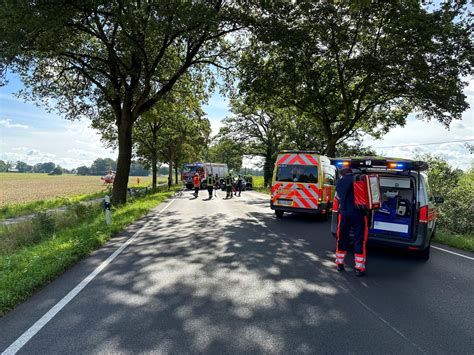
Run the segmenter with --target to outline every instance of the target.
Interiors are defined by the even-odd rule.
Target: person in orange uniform
[[[336,183],[336,191],[339,202],[339,212],[337,233],[336,260],[337,270],[341,272],[345,270],[344,266],[345,264],[344,260],[348,249],[351,228],[354,234],[355,268],[356,276],[364,276],[366,269],[366,244],[368,233],[367,217],[363,211],[356,208],[354,201],[354,194],[352,169],[344,167],[341,171],[342,178]]]
[[[198,197],[198,195],[201,183],[200,178],[198,173],[195,173],[194,177],[193,178],[193,183],[195,191],[194,194],[195,197]]]

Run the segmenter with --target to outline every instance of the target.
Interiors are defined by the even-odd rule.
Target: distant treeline
[[[9,172],[7,171],[25,173],[45,173],[55,175],[68,174],[87,175],[104,176],[109,170],[116,171],[117,164],[115,160],[108,158],[98,158],[89,166],[82,166],[72,169],[66,169],[52,162],[39,163],[34,165],[30,165],[22,161],[12,162],[5,162],[0,159],[0,172]],[[130,169],[130,176],[149,176],[149,170],[140,163],[133,160]],[[239,172],[241,174],[259,176],[263,175],[263,170],[245,168],[241,168]],[[169,171],[168,166],[160,166],[158,170],[159,175],[168,175]]]

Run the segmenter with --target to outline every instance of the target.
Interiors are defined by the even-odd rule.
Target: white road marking
[[[15,354],[34,336],[58,313],[75,297],[107,266],[135,239],[139,236],[142,231],[152,222],[154,221],[156,216],[158,216],[168,208],[177,198],[177,196],[161,210],[126,241],[112,254],[93,271],[76,286],[64,297],[34,324],[27,330],[14,342],[5,350],[2,353],[2,355],[8,355]]]
[[[442,248],[432,245],[431,246],[432,248],[446,252],[452,254],[465,258],[470,260],[474,260],[474,257],[472,257],[458,253]]]

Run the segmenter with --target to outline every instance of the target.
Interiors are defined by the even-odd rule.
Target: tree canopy
[[[468,106],[463,90],[466,84],[466,77],[472,73],[474,59],[472,37],[473,23],[463,2],[446,2],[430,12],[418,1],[380,1],[366,2],[340,1],[308,1],[293,2],[282,1],[260,2],[250,12],[249,23],[252,29],[248,48],[242,55],[240,61],[239,89],[241,94],[252,93],[264,101],[269,101],[283,108],[292,107],[298,110],[305,124],[317,125],[326,155],[335,156],[337,144],[362,132],[378,137],[397,125],[403,125],[408,114],[416,110],[421,117],[437,120],[448,126],[453,119],[459,119]]]
[[[210,62],[219,66],[219,61],[230,48],[224,41],[225,35],[235,30],[236,26],[229,19],[230,5],[224,5],[223,0],[189,2],[145,1],[109,1],[97,0],[77,1],[54,0],[45,2],[19,1],[3,1],[0,6],[0,69],[4,79],[7,68],[20,74],[28,90],[25,94],[29,99],[50,103],[67,118],[89,117],[94,120],[102,120],[112,112],[118,135],[118,155],[117,176],[114,182],[113,202],[122,203],[126,201],[127,184],[132,154],[132,129],[137,119],[156,104],[191,67],[202,71]]]

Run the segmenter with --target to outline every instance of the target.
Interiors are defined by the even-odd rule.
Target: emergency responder
[[[232,198],[232,193],[233,179],[230,173],[229,172],[225,179],[226,193],[226,198]]]
[[[367,217],[363,211],[356,208],[354,202],[354,193],[353,182],[354,178],[351,168],[343,168],[341,171],[342,178],[336,183],[336,191],[339,202],[339,209],[336,248],[336,263],[338,271],[344,271],[344,260],[348,249],[350,232],[352,227],[355,241],[354,245],[355,255],[355,270],[356,276],[361,276],[365,275],[366,257],[366,244],[368,233],[368,221]]]
[[[211,200],[213,196],[213,190],[215,183],[215,179],[213,175],[211,174],[210,173],[207,177],[206,181],[208,193],[209,193],[209,200]]]
[[[198,197],[198,195],[201,183],[200,178],[198,173],[195,173],[194,177],[193,178],[193,183],[195,191],[194,194],[195,197]]]
[[[241,192],[243,187],[243,182],[240,174],[239,173],[236,183],[236,190],[235,195],[240,197],[241,196]],[[238,191],[238,196],[237,194]]]

